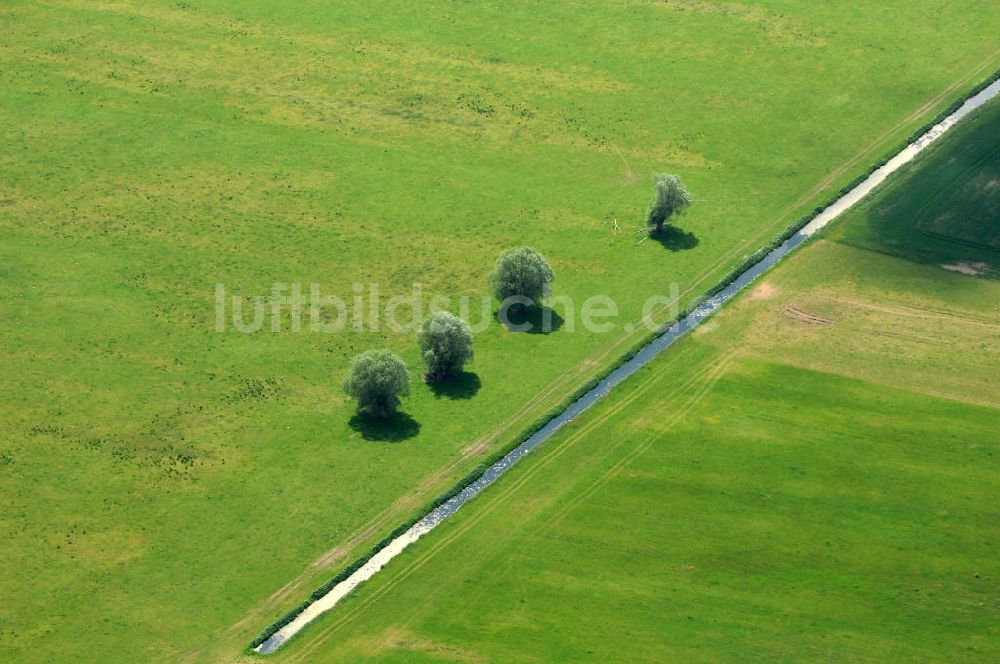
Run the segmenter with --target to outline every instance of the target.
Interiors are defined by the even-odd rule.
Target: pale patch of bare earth
[[[989,270],[989,265],[983,262],[960,261],[950,264],[942,264],[939,266],[946,270],[956,272],[970,276],[978,276],[984,274]]]
[[[773,284],[767,281],[763,281],[747,295],[747,298],[751,300],[764,299],[768,299],[777,294],[778,290]]]

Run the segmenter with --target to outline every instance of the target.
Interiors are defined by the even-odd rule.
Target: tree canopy
[[[422,356],[428,367],[428,379],[432,381],[444,379],[462,372],[464,364],[473,356],[472,344],[473,338],[470,325],[459,317],[444,311],[439,311],[425,319],[418,334],[418,343]]]
[[[539,252],[530,247],[504,250],[498,258],[490,278],[490,283],[494,296],[502,302],[510,298],[524,299],[523,305],[539,305],[546,292],[546,286],[555,279],[555,274],[548,262]]]
[[[654,228],[653,233],[661,232],[664,224],[674,215],[683,213],[692,203],[691,196],[678,175],[660,173],[653,176],[654,190],[654,196],[647,211],[646,224]]]
[[[378,418],[385,418],[394,414],[400,405],[400,396],[405,396],[409,394],[410,375],[404,361],[390,350],[370,350],[359,355],[353,360],[343,384],[343,390],[357,401],[359,413]]]

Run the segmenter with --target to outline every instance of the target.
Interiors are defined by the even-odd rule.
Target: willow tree
[[[427,381],[432,382],[445,380],[462,372],[464,364],[473,356],[472,344],[473,338],[470,325],[460,318],[446,311],[440,311],[433,314],[424,321],[418,335],[418,343],[422,356],[428,367]]]
[[[524,308],[540,304],[547,291],[547,287],[555,278],[554,271],[542,254],[530,247],[504,250],[498,258],[489,279],[494,296],[501,301],[516,300],[513,305],[516,308]]]
[[[354,359],[343,384],[343,390],[357,401],[358,409],[362,414],[379,419],[393,416],[400,404],[399,397],[408,395],[410,378],[405,362],[390,350],[370,350],[361,354]]]
[[[661,232],[665,223],[669,221],[671,217],[683,213],[692,203],[691,196],[678,175],[660,173],[653,176],[654,196],[649,206],[646,217],[646,224],[652,228],[653,235]]]

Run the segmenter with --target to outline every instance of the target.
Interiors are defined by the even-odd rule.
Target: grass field
[[[994,108],[980,116],[975,125],[975,136],[958,144],[946,153],[938,152],[931,158],[932,162],[899,185],[898,193],[890,200],[881,202],[877,207],[866,206],[865,221],[847,226],[842,239],[850,244],[909,258],[921,262],[950,266],[966,265],[965,273],[1000,277],[1000,171],[1000,111]]]
[[[318,282],[325,291],[348,296],[353,282],[378,282],[386,299],[420,282],[428,294],[480,294],[494,257],[502,248],[529,243],[550,257],[558,274],[556,293],[579,299],[601,292],[617,300],[624,321],[635,321],[645,298],[677,282],[685,299],[702,292],[733,265],[897,144],[905,135],[999,65],[1000,6],[983,1],[836,4],[785,2],[450,3],[96,2],[11,0],[0,7],[0,281],[6,298],[0,325],[6,364],[0,395],[0,658],[23,662],[223,660],[355,556],[638,341],[642,332],[510,334],[495,325],[478,337],[473,398],[441,397],[419,384],[404,407],[412,420],[406,441],[372,441],[350,423],[351,407],[338,390],[343,369],[357,351],[388,345],[417,362],[412,335],[365,330],[334,334],[213,331],[213,284],[239,295],[267,294],[273,282]],[[655,170],[679,171],[699,200],[682,225],[689,234],[683,249],[635,239]]]
[[[715,329],[687,338],[545,446],[288,645],[276,661],[424,662],[675,661],[996,662],[1000,657],[1000,512],[1000,386],[1000,281],[986,277],[1000,265],[994,258],[979,278],[940,268],[944,239],[918,232],[926,220],[952,215],[963,222],[938,234],[963,233],[962,243],[996,233],[996,215],[1000,190],[981,186],[957,204],[954,191],[968,192],[1000,167],[1000,104],[994,101],[832,228],[724,310]]]

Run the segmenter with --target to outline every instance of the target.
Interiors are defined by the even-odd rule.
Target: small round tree
[[[343,390],[357,401],[359,412],[377,418],[387,418],[395,413],[400,404],[399,397],[408,395],[410,376],[404,361],[390,350],[371,350],[363,353],[354,359],[343,385]]]
[[[657,234],[661,232],[664,224],[674,215],[683,213],[692,203],[692,198],[682,182],[679,176],[660,173],[653,176],[654,189],[654,196],[647,211],[646,222],[648,226],[652,227],[652,233]]]
[[[473,338],[470,325],[460,318],[446,311],[438,311],[425,319],[418,334],[418,344],[428,368],[427,381],[432,382],[442,380],[460,373],[464,365],[473,355],[472,344]]]
[[[517,298],[523,300],[521,304],[539,305],[546,292],[546,286],[556,278],[554,272],[544,257],[537,251],[530,247],[504,250],[498,258],[490,278],[490,283],[494,296],[502,302],[510,298]]]

